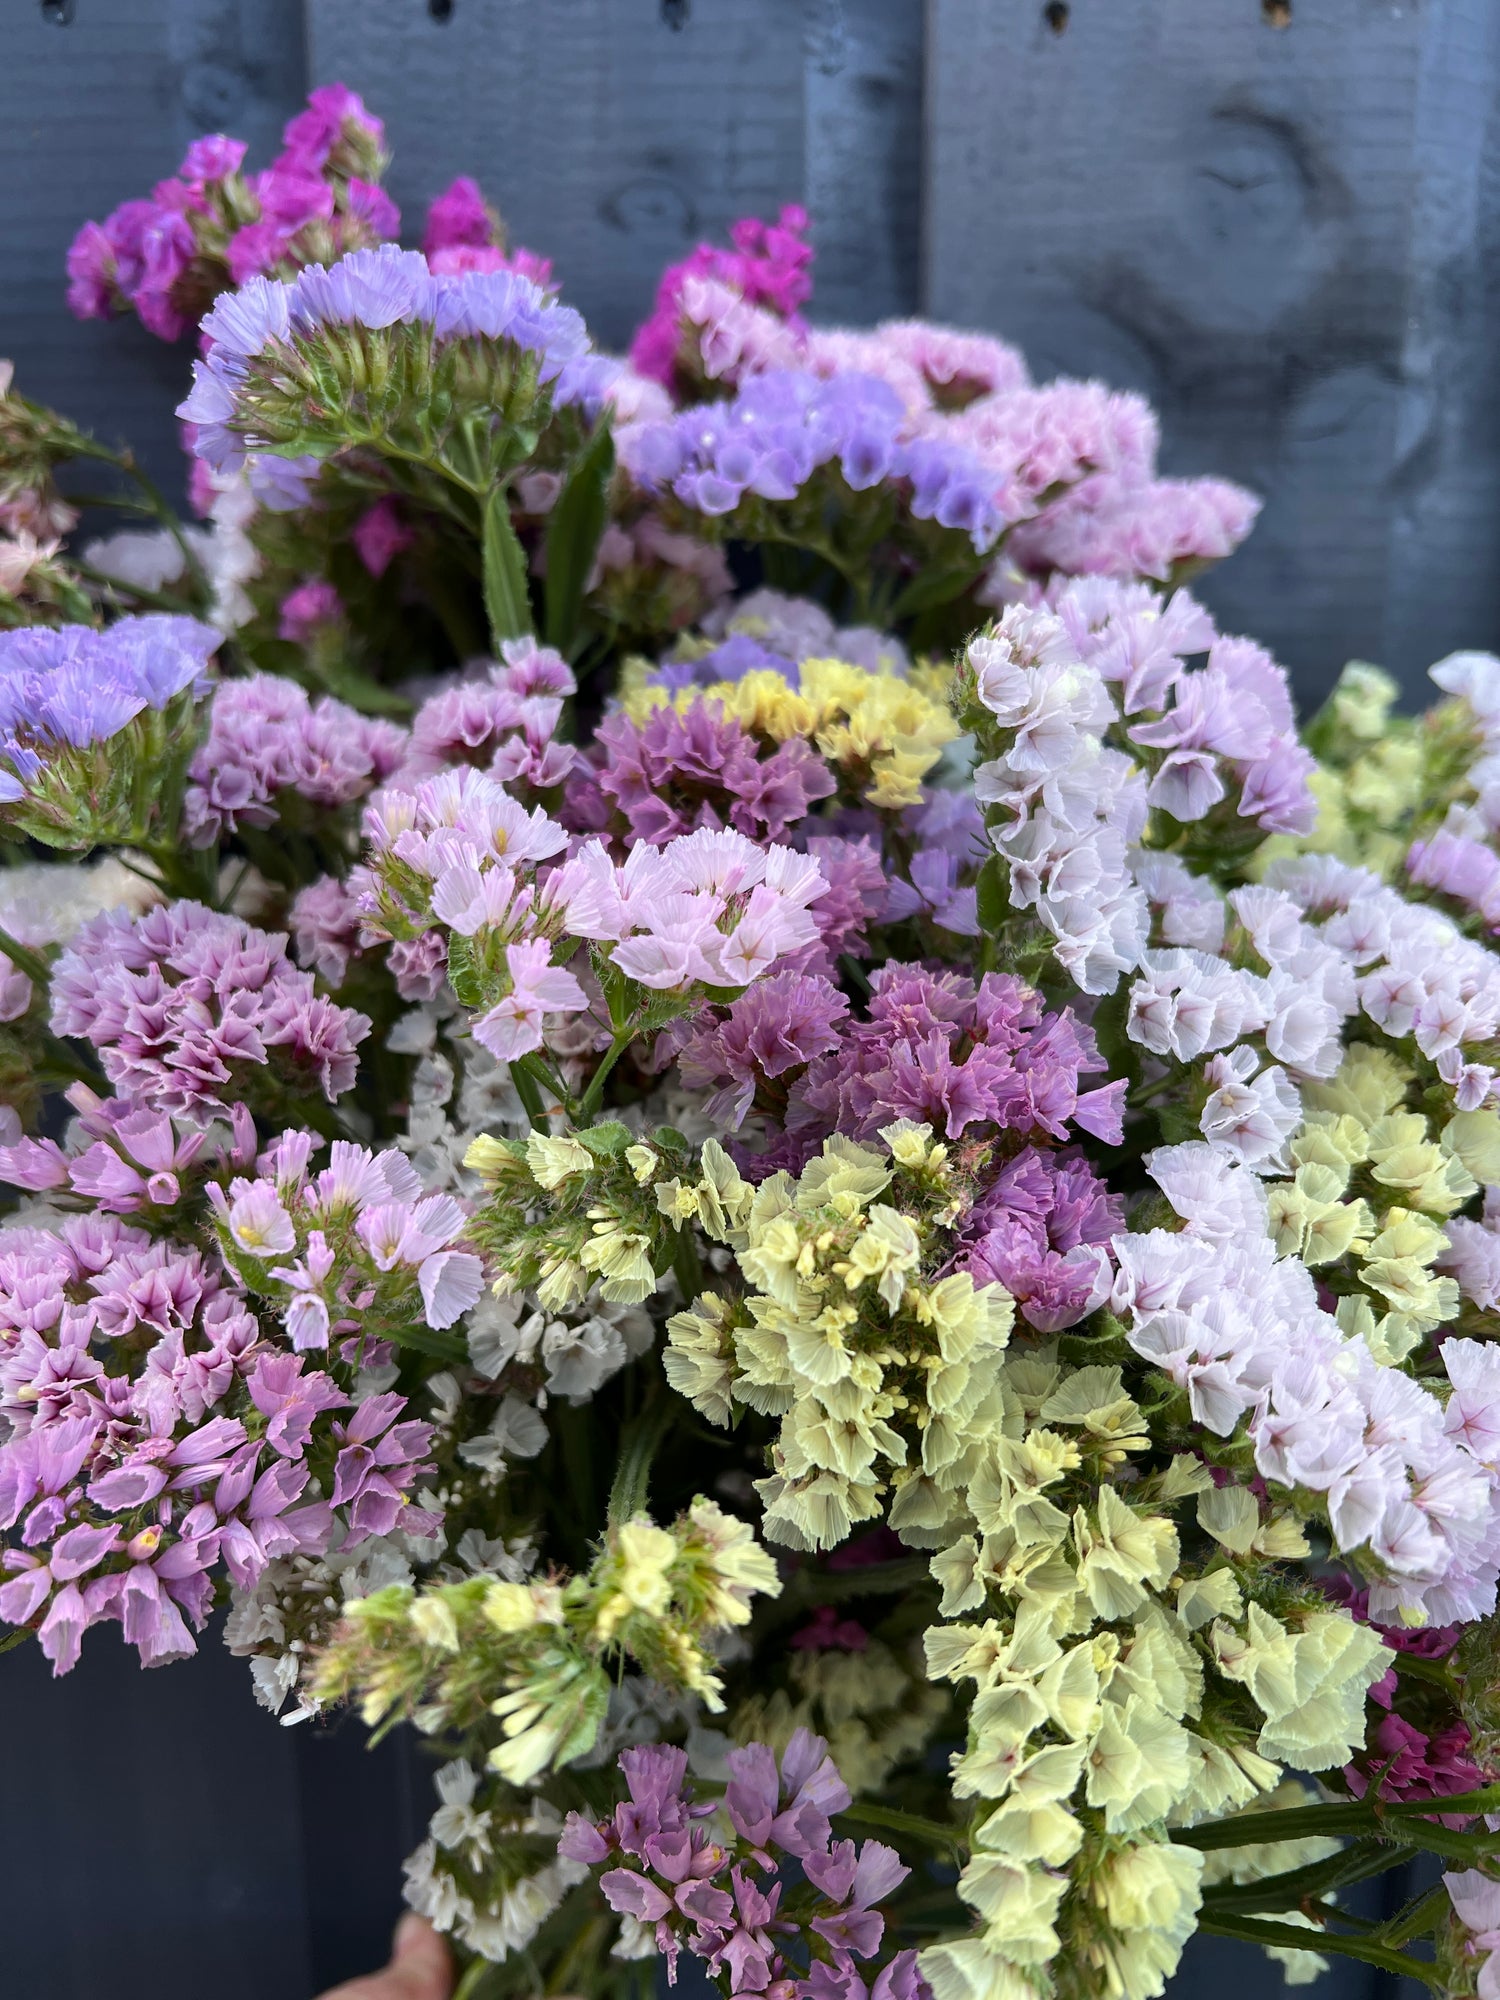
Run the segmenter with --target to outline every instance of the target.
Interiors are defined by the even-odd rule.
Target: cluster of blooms
[[[357,336],[391,350],[407,328],[413,368],[422,358],[442,385],[467,391],[448,423],[457,432],[462,417],[475,406],[501,412],[513,426],[533,420],[550,396],[563,404],[596,392],[601,375],[591,362],[582,319],[520,273],[505,270],[434,274],[421,254],[385,246],[307,268],[293,281],[258,279],[222,299],[203,320],[203,333],[212,343],[205,360],[194,363],[194,388],[178,413],[195,427],[193,451],[215,469],[235,470],[250,448],[273,447],[296,435],[305,459],[362,439],[373,443],[390,436],[384,402],[401,414],[400,369],[383,396],[370,388],[371,369],[354,365]],[[492,363],[475,373],[468,343],[487,343]],[[324,412],[309,425],[309,398]]]
[[[351,90],[336,84],[317,89],[284,131],[282,153],[262,172],[245,175],[246,145],[222,134],[195,139],[175,176],[158,184],[149,199],[125,201],[101,223],[86,222],[68,251],[69,305],[79,319],[103,318],[131,309],[158,338],[173,342],[194,329],[218,291],[268,273],[279,275],[393,238],[400,228],[399,210],[378,184],[384,166],[383,127]]]
[[[51,846],[84,850],[105,842],[142,842],[155,829],[157,793],[164,783],[181,785],[181,768],[191,751],[194,705],[209,688],[208,662],[220,642],[217,632],[193,619],[152,613],[123,620],[101,632],[82,626],[23,628],[0,634],[0,824]]]
[[[926,1990],[910,1949],[891,1956],[867,1987],[856,1962],[875,1957],[885,1934],[885,1918],[878,1907],[910,1874],[893,1850],[879,1842],[835,1841],[830,1819],[852,1801],[824,1740],[801,1729],[793,1735],[779,1762],[767,1745],[755,1742],[730,1753],[722,1809],[727,1838],[703,1822],[715,1806],[697,1802],[686,1786],[688,1753],[660,1745],[624,1751],[618,1760],[629,1795],[602,1824],[571,1813],[557,1847],[563,1859],[592,1869],[605,1868],[598,1885],[607,1903],[622,1919],[626,1945],[647,1941],[666,1958],[670,1981],[684,1947],[734,1994],[791,1993],[799,2000],[912,2000]],[[795,1863],[806,1887],[782,1879],[778,1854]]]
[[[102,1200],[97,1213],[70,1218],[59,1227],[12,1227],[0,1253],[0,1404],[10,1433],[0,1451],[0,1518],[20,1539],[5,1555],[0,1615],[15,1624],[33,1623],[57,1673],[74,1665],[87,1627],[115,1620],[148,1665],[190,1653],[213,1602],[215,1568],[250,1586],[273,1558],[384,1534],[407,1504],[406,1490],[425,1454],[431,1427],[402,1420],[403,1396],[365,1394],[347,1361],[332,1371],[312,1370],[268,1340],[243,1300],[202,1252],[123,1223]],[[80,1179],[78,1193],[99,1191]]]
[[[135,917],[125,910],[110,910],[82,925],[51,969],[51,1026],[58,1036],[79,1038],[97,1050],[106,1076],[120,1098],[200,1124],[227,1114],[235,1101],[269,1108],[315,1086],[330,1103],[351,1089],[357,1065],[356,1047],[370,1033],[370,1019],[317,993],[312,978],[290,964],[285,935],[265,931],[191,901],[177,901]]]
[[[724,1705],[712,1639],[749,1622],[753,1598],[780,1594],[775,1567],[746,1525],[700,1495],[669,1529],[640,1514],[611,1525],[591,1568],[569,1580],[506,1581],[489,1574],[423,1588],[393,1585],[354,1606],[347,1631],[323,1654],[315,1689],[322,1701],[359,1693],[361,1711],[371,1724],[398,1710],[432,1734],[469,1728],[487,1714],[502,1725],[486,1761],[510,1783],[521,1786],[591,1750],[609,1705],[610,1667],[628,1657],[656,1681],[696,1696],[713,1712]]]
[[[116,1619],[148,1662],[179,1656],[216,1609],[265,1706],[295,1720],[337,1700],[434,1738],[444,1765],[407,1891],[502,1994],[635,1991],[641,1958],[695,1956],[732,2000],[1152,2000],[1199,1919],[1272,1950],[1299,1979],[1347,1947],[1468,1992],[1492,1978],[1500,1759],[1500,661],[1460,654],[1434,670],[1443,700],[1403,722],[1383,675],[1356,664],[1300,737],[1284,674],[1172,584],[1245,531],[1254,502],[1217,482],[1158,480],[1151,412],[1093,382],[1036,386],[1002,342],[909,321],[860,332],[809,326],[806,217],[746,223],[668,272],[630,363],[606,357],[468,180],[437,198],[419,254],[388,242],[374,121],[333,88],[288,133],[289,156],[254,181],[230,140],[196,146],[179,181],[80,240],[80,302],[202,324],[189,442],[208,522],[66,552],[68,461],[129,462],[0,387],[0,531],[33,536],[0,651],[0,1611],[66,1669],[88,1623]],[[1426,1846],[1446,1860],[1456,1921],[1424,1902],[1373,1937],[1343,1918],[1333,1892]],[[837,1837],[839,1813],[912,1851]],[[41,866],[23,843],[110,857]]]

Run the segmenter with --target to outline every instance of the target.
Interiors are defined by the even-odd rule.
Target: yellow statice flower
[[[804,660],[796,688],[775,670],[754,669],[739,679],[671,692],[627,679],[621,702],[630,719],[641,722],[653,708],[671,704],[680,714],[701,703],[713,705],[753,735],[778,744],[796,737],[806,740],[837,770],[848,793],[880,809],[896,811],[922,802],[922,784],[959,733],[947,703],[947,670],[930,668],[908,677],[893,670],[873,672],[838,658]]]

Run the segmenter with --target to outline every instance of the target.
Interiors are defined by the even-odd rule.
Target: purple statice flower
[[[66,1153],[55,1141],[24,1139],[0,1148],[0,1179],[32,1191],[68,1191],[105,1213],[138,1215],[149,1227],[201,1185],[209,1172],[246,1167],[256,1155],[253,1117],[243,1103],[231,1106],[229,1147],[208,1155],[208,1134],[162,1112],[118,1098],[102,1099],[80,1082],[65,1094],[78,1115],[76,1149]]]
[[[778,840],[836,787],[825,763],[804,739],[793,737],[768,752],[712,698],[698,698],[681,709],[658,705],[639,724],[618,711],[599,724],[592,768],[578,771],[569,786],[566,819],[578,831],[609,831],[622,843],[645,840],[657,845],[697,828],[730,825],[754,840]]]
[[[118,206],[102,224],[87,221],[74,239],[67,256],[69,309],[80,319],[108,317],[129,307],[144,276],[146,230],[155,224],[161,212],[155,201],[132,200]]]
[[[369,1019],[316,995],[311,976],[294,968],[287,956],[287,940],[191,901],[178,901],[133,918],[125,911],[109,911],[83,925],[53,966],[51,1024],[54,1032],[90,1041],[118,1095],[198,1125],[229,1114],[230,1106],[257,1087],[257,1072],[267,1072],[261,1093],[319,1088],[332,1102],[352,1086],[357,1064],[355,1049],[370,1031]]]
[[[377,241],[391,241],[400,235],[400,210],[389,195],[379,185],[353,176],[348,183],[347,194],[348,212]]]
[[[734,632],[708,652],[685,658],[665,660],[649,674],[648,685],[662,688],[673,695],[690,688],[708,689],[720,684],[737,682],[750,672],[775,671],[795,690],[800,680],[798,663],[744,632]]]
[[[982,1136],[985,1128],[1041,1139],[1065,1140],[1071,1125],[1118,1142],[1124,1085],[1080,1092],[1081,1077],[1105,1069],[1091,1031],[1068,1010],[1048,1014],[1034,990],[1009,975],[988,975],[977,985],[959,972],[930,973],[921,967],[891,963],[875,972],[868,1019],[845,1027],[838,1050],[813,1061],[792,1092],[787,1124],[795,1131],[868,1137],[893,1120],[905,1118],[928,1123],[947,1137]]]
[[[366,717],[328,695],[314,702],[298,684],[272,675],[254,675],[220,684],[210,707],[208,733],[190,765],[183,824],[188,840],[195,846],[209,846],[241,826],[264,827],[276,821],[279,793],[294,793],[313,806],[332,809],[361,799],[391,775],[407,752],[407,734],[394,723]]]
[[[475,1303],[482,1288],[482,1265],[475,1253],[454,1247],[466,1223],[466,1212],[450,1195],[423,1197],[420,1179],[403,1155],[392,1149],[377,1154],[343,1141],[333,1143],[328,1168],[312,1174],[307,1133],[286,1133],[260,1158],[258,1175],[207,1184],[224,1259],[249,1291],[275,1302],[293,1350],[324,1348],[341,1335],[373,1331],[395,1337],[416,1318],[437,1331],[447,1328]]]
[[[0,634],[0,804],[19,801],[48,765],[63,754],[107,742],[144,712],[166,710],[178,697],[199,698],[209,688],[208,660],[221,642],[219,633],[189,617],[148,614],[122,619],[101,631],[88,626],[26,627]]]
[[[333,1377],[276,1348],[221,1272],[194,1249],[152,1238],[104,1213],[69,1219],[56,1232],[20,1227],[0,1231],[0,1408],[8,1427],[0,1453],[0,1527],[18,1530],[18,1542],[0,1556],[0,1618],[33,1627],[57,1674],[71,1669],[88,1626],[115,1621],[148,1666],[188,1654],[212,1607],[217,1569],[249,1588],[274,1558],[363,1540],[377,1509],[307,1497],[310,1446],[333,1452],[337,1479],[350,1453],[389,1437],[402,1398],[382,1397],[368,1417],[362,1403],[336,1432],[328,1415],[349,1409],[351,1397]],[[402,1424],[395,1448],[374,1449],[387,1484],[409,1487],[431,1432],[427,1424]],[[355,1460],[341,1483],[354,1486],[364,1466]]]
[[[394,558],[413,543],[413,532],[402,519],[398,505],[391,495],[372,504],[353,526],[350,538],[367,573],[378,580],[385,572]]]
[[[724,1010],[712,1009],[667,1033],[682,1082],[690,1089],[709,1092],[705,1114],[732,1127],[741,1124],[755,1103],[761,1111],[783,1111],[790,1082],[815,1058],[839,1048],[839,1030],[849,1012],[847,999],[825,978],[798,972],[777,972],[760,981]]]
[[[1409,881],[1420,888],[1432,889],[1470,907],[1493,933],[1500,928],[1500,860],[1489,846],[1469,832],[1444,827],[1425,839],[1412,843],[1404,865]]]
[[[501,663],[489,665],[485,678],[468,678],[426,700],[413,719],[410,748],[399,775],[402,783],[434,774],[459,762],[485,768],[497,781],[542,792],[564,782],[581,755],[559,735],[565,699],[576,691],[576,679],[560,654],[528,637],[503,642]]]
[[[358,954],[361,926],[358,896],[345,882],[334,876],[325,876],[301,889],[291,904],[288,921],[299,962],[311,969],[333,989],[343,984],[351,958]]]
[[[1038,1331],[1053,1332],[1076,1323],[1101,1302],[1109,1290],[1113,1272],[1106,1247],[1111,1234],[1124,1225],[1123,1202],[1108,1191],[1081,1154],[1068,1150],[1053,1155],[1029,1146],[1003,1166],[965,1218],[956,1267],[968,1271],[977,1284],[999,1282],[1011,1293],[1022,1316]]]
[[[770,1747],[756,1742],[728,1753],[730,1776],[722,1804],[728,1837],[720,1837],[703,1821],[715,1808],[698,1802],[686,1786],[686,1752],[654,1744],[624,1751],[618,1759],[629,1796],[601,1823],[570,1813],[559,1840],[559,1855],[581,1866],[604,1869],[598,1884],[612,1910],[652,1929],[671,1980],[684,1947],[735,1995],[779,1995],[794,2000],[859,2000],[867,1993],[854,1961],[874,1957],[884,1937],[885,1919],[877,1905],[898,1888],[909,1873],[893,1850],[877,1842],[834,1841],[829,1817],[847,1807],[851,1798],[822,1739],[798,1728],[779,1763]],[[872,1991],[893,2000],[929,2000],[909,1951],[882,1967]],[[783,1864],[791,1862],[818,1898],[800,1922],[784,1906]]]
[[[278,617],[278,637],[301,647],[310,644],[319,632],[336,627],[342,622],[344,607],[335,587],[327,579],[316,578],[305,581],[282,600]]]

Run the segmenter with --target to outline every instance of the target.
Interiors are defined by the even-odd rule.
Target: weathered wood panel
[[[825,318],[866,318],[913,309],[916,296],[922,7],[915,0],[593,0],[551,0],[544,27],[531,0],[456,0],[446,9],[411,0],[308,0],[313,76],[349,81],[385,116],[395,157],[390,183],[414,237],[427,199],[458,172],[473,173],[499,203],[517,239],[553,257],[563,287],[605,343],[621,344],[648,309],[660,268],[745,213],[772,214],[784,201],[806,201],[818,224],[818,313]]]
[[[1161,411],[1168,469],[1234,475],[1268,497],[1249,545],[1205,589],[1223,619],[1272,643],[1310,691],[1357,652],[1411,676],[1448,648],[1500,638],[1500,586],[1493,550],[1500,510],[1500,410],[1489,353],[1500,228],[1494,169],[1498,11],[1486,0],[1327,0],[1278,9],[1247,0],[1080,0],[1051,8],[1029,0],[931,0],[928,43],[926,266],[930,310],[1019,340],[1040,372],[1094,373],[1144,390]]]
[[[0,254],[0,354],[15,361],[18,388],[57,406],[110,440],[132,442],[155,473],[180,489],[182,472],[172,408],[181,397],[188,355],[153,338],[133,322],[116,327],[73,321],[65,306],[64,254],[79,226],[172,173],[193,136],[226,129],[250,140],[254,164],[269,159],[304,87],[301,0],[57,0],[47,9],[32,0],[5,0],[0,28],[0,183],[7,197],[3,250]]]

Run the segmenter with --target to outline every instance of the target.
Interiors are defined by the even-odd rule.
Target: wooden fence
[[[1262,524],[1204,591],[1223,620],[1272,644],[1311,699],[1350,654],[1385,661],[1416,687],[1427,662],[1458,645],[1500,645],[1500,380],[1489,351],[1500,277],[1500,6],[1489,0],[421,0],[0,0],[0,342],[24,388],[113,436],[129,436],[167,478],[178,468],[172,419],[186,360],[133,326],[76,325],[63,308],[62,254],[77,225],[167,174],[197,132],[230,129],[263,161],[309,82],[344,78],[386,118],[396,158],[389,184],[411,217],[457,171],[478,174],[523,241],[545,251],[605,342],[625,339],[663,264],[737,216],[800,198],[816,217],[818,317],[858,321],[919,310],[1019,340],[1037,373],[1093,373],[1148,394],[1161,412],[1169,471],[1227,473],[1267,496]],[[427,1810],[406,1757],[278,1730],[250,1711],[241,1668],[218,1657],[142,1679],[96,1634],[75,1677],[52,1689],[30,1653],[1,1661],[0,1860],[14,1917],[0,1952],[0,1990],[50,2000],[296,1999],[367,1959],[395,1903],[395,1861]],[[1266,1991],[1257,1959],[1201,1949],[1182,1990]],[[1323,1992],[1373,1996],[1383,1976],[1341,1967]]]

